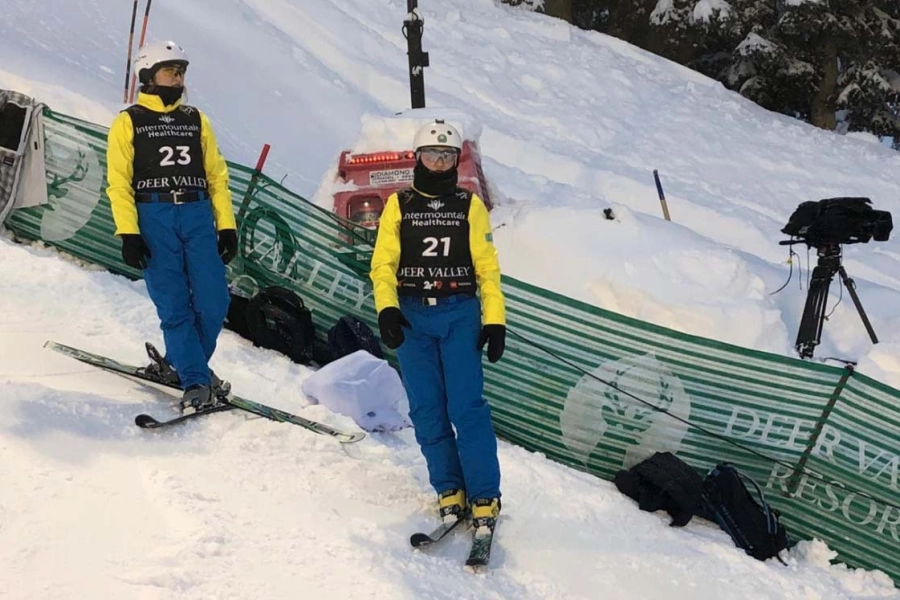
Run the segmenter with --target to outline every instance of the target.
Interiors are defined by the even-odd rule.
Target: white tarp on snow
[[[302,388],[305,395],[333,411],[351,417],[359,426],[368,431],[394,431],[409,426],[408,416],[408,401],[400,376],[388,362],[377,358],[362,349],[324,366],[304,381]]]

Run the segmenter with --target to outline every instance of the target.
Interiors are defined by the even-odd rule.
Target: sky
[[[839,196],[868,196],[876,209],[895,212],[900,204],[900,155],[864,133],[839,136],[766,111],[702,76],[610,37],[488,0],[424,0],[427,111],[409,111],[402,0],[155,0],[147,38],[177,40],[190,55],[189,100],[209,114],[226,159],[253,165],[264,142],[272,145],[266,173],[321,205],[330,206],[339,152],[403,146],[423,120],[444,114],[479,144],[494,206],[491,216],[503,273],[607,309],[674,329],[792,357],[815,252],[798,245],[792,266],[780,231],[799,202]],[[171,414],[165,395],[41,349],[47,338],[138,363],[144,339],[162,345],[156,317],[142,282],[132,282],[60,257],[51,248],[15,245],[8,235],[0,237],[0,396],[8,409],[0,430],[0,598],[295,598],[300,590],[309,598],[899,598],[900,593],[884,574],[829,563],[834,554],[823,541],[802,542],[786,556],[787,566],[747,558],[716,527],[696,519],[683,529],[669,528],[666,515],[642,513],[610,484],[501,442],[504,505],[490,574],[475,577],[463,571],[465,533],[428,552],[412,552],[405,541],[412,532],[433,526],[437,510],[411,430],[373,435],[349,448],[297,428],[228,412],[167,432],[148,434],[131,425],[136,413]],[[0,21],[0,86],[33,95],[57,111],[107,125],[121,108],[131,3],[109,0],[5,0]],[[845,246],[844,262],[880,342],[873,346],[846,291],[835,281],[818,356],[858,361],[860,372],[900,387],[900,249],[893,240]],[[300,389],[310,370],[226,332],[211,365],[241,393],[313,419],[354,430],[353,420],[311,404]],[[659,170],[672,221],[663,218],[652,173]]]

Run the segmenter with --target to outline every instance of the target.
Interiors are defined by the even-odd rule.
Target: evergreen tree
[[[868,132],[893,138],[900,148],[900,0],[573,0],[572,19],[576,25],[604,32],[707,74],[770,110],[796,117],[827,129]]]
[[[768,109],[800,118],[822,128],[868,131],[878,135],[891,136],[900,143],[900,0],[730,0],[659,0],[650,20],[668,40],[666,55],[715,78]]]
[[[896,0],[873,0],[863,9],[857,33],[864,36],[839,80],[838,108],[846,111],[845,121],[850,130],[868,131],[878,135],[894,137],[894,148],[900,149],[900,2]]]
[[[514,6],[521,6],[530,10],[538,10],[549,16],[559,18],[571,23],[573,20],[572,10],[573,0],[501,0],[502,3]]]

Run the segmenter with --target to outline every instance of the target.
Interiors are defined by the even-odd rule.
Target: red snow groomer
[[[361,154],[354,154],[349,151],[342,151],[339,162],[338,175],[340,181],[355,185],[357,189],[334,193],[334,213],[359,226],[373,230],[377,228],[381,213],[389,196],[412,183],[414,166],[416,161],[414,150],[389,151]],[[475,193],[484,201],[487,208],[491,209],[489,194],[481,165],[480,154],[474,142],[467,140],[463,142],[458,167],[458,185]]]

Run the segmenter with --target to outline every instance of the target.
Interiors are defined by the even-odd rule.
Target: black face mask
[[[413,185],[415,189],[423,193],[436,196],[453,193],[456,189],[458,178],[458,170],[456,166],[444,172],[437,172],[428,170],[421,161],[417,161],[414,170],[414,178]]]
[[[153,85],[147,92],[147,93],[159,96],[165,106],[170,106],[176,103],[182,96],[184,92],[184,86],[167,86]]]

